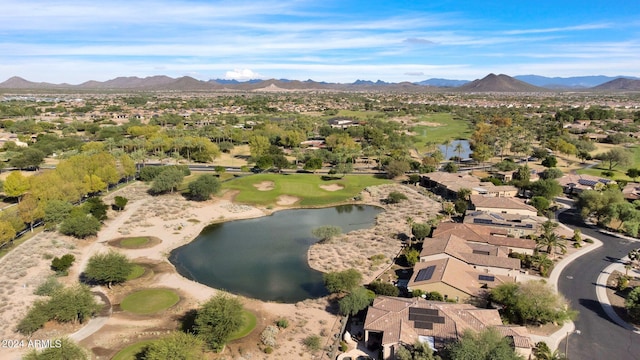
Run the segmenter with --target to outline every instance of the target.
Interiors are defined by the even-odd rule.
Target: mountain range
[[[91,80],[78,85],[32,82],[19,77],[13,77],[0,84],[0,89],[49,90],[121,90],[144,91],[213,91],[217,90],[238,91],[280,91],[327,90],[350,91],[436,91],[443,90],[465,92],[541,92],[571,90],[576,91],[640,91],[640,79],[626,76],[613,77],[601,76],[591,76],[560,78],[552,78],[534,75],[521,75],[513,77],[502,74],[490,74],[483,78],[471,81],[442,79],[430,79],[418,82],[389,83],[382,81],[359,80],[348,84],[320,82],[309,80],[303,81],[283,79],[273,79],[267,80],[255,79],[244,81],[217,79],[205,81],[186,76],[177,79],[162,75],[143,78],[135,77],[120,77],[102,82]]]

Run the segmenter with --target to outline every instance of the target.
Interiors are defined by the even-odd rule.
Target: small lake
[[[383,211],[379,207],[360,205],[343,205],[321,209],[300,209],[279,211],[270,216],[210,225],[204,229],[200,235],[190,243],[172,251],[169,260],[183,276],[209,286],[260,300],[292,303],[306,299],[324,296],[327,292],[323,284],[322,273],[310,268],[307,261],[307,252],[310,246],[318,240],[312,236],[312,229],[326,225],[340,226],[344,233],[355,230],[374,226],[376,216]]]
[[[469,159],[472,152],[469,141],[467,140],[454,140],[447,146],[443,145],[439,145],[438,147],[444,156],[446,161],[455,156],[459,156],[462,159]],[[456,148],[459,143],[461,146],[461,152],[456,151]]]

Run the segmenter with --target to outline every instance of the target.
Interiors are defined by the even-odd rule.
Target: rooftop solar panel
[[[433,328],[433,323],[429,322],[414,321],[414,327],[419,329],[423,329],[432,330]]]
[[[434,273],[436,266],[434,265],[435,266],[430,266],[424,269],[419,270],[415,281],[426,281],[431,279]]]
[[[479,277],[478,277],[480,281],[488,281],[492,282],[495,281],[495,276],[483,275],[479,275]]]
[[[418,308],[414,307],[410,307],[409,310],[409,314],[428,315],[438,316],[439,312],[437,309]]]

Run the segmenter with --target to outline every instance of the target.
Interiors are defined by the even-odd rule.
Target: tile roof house
[[[495,229],[490,227],[472,224],[458,223],[440,223],[434,230],[432,235],[434,238],[442,235],[453,234],[465,240],[470,243],[485,244],[504,247],[509,252],[515,252],[527,254],[533,254],[536,244],[534,240],[519,238],[507,237],[508,232],[503,229]]]
[[[625,186],[622,191],[622,193],[624,197],[627,201],[634,201],[640,199],[640,183],[632,182],[628,182]]]
[[[610,183],[616,183],[614,180],[602,178],[585,174],[568,174],[558,179],[558,183],[563,187],[563,192],[567,194],[578,194],[585,190],[592,190],[604,187]]]
[[[384,296],[378,296],[368,309],[364,325],[364,340],[369,348],[382,348],[383,359],[395,359],[395,355],[400,345],[413,345],[416,341],[427,342],[437,352],[449,343],[457,341],[465,331],[481,331],[490,327],[496,328],[502,335],[512,340],[515,350],[526,358],[530,357],[532,346],[526,327],[503,325],[497,309],[481,309],[469,304],[458,304],[425,300],[421,298],[400,298]]]
[[[497,274],[509,276],[515,276],[520,273],[521,265],[519,259],[508,257],[508,248],[492,245],[468,242],[462,238],[450,233],[445,234],[426,240],[420,255],[420,261],[424,262],[437,259],[452,257],[469,264],[473,269],[487,273]]]
[[[420,185],[445,198],[456,198],[459,190],[464,188],[471,190],[471,194],[480,194],[497,197],[513,197],[517,195],[518,191],[516,187],[508,185],[497,186],[490,182],[481,182],[477,177],[461,173],[433,172],[420,175]]]
[[[515,198],[496,197],[479,195],[470,195],[471,210],[485,211],[495,213],[537,216],[537,208],[527,204],[522,200]]]
[[[546,217],[514,214],[496,213],[487,211],[471,210],[467,210],[462,223],[490,227],[497,230],[502,230],[506,231],[508,236],[523,237],[537,233],[543,223],[548,220]]]

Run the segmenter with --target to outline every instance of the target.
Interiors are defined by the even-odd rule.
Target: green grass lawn
[[[275,204],[279,195],[289,195],[302,199],[296,204],[302,206],[323,206],[350,200],[367,186],[379,185],[392,182],[390,180],[382,179],[367,175],[348,175],[341,179],[329,180],[323,180],[321,175],[309,174],[257,174],[232,180],[224,183],[222,189],[240,190],[234,201],[249,204],[268,205]],[[274,189],[267,191],[260,191],[254,185],[265,181],[270,181],[274,183]],[[329,191],[322,189],[320,185],[330,185],[339,184],[344,188],[337,191]]]
[[[243,326],[237,331],[230,336],[229,341],[236,340],[244,337],[250,334],[254,329],[256,327],[257,321],[255,314],[244,309],[242,313],[243,321]]]
[[[137,356],[136,355],[142,351],[147,345],[151,344],[154,340],[144,340],[146,341],[141,341],[128,346],[117,353],[111,360],[136,360]]]
[[[136,248],[140,247],[145,246],[150,242],[150,238],[148,237],[129,237],[131,238],[126,238],[119,241],[119,245],[124,248]]]
[[[123,310],[142,315],[152,314],[169,308],[177,303],[180,299],[177,293],[168,289],[145,289],[131,294],[125,297],[122,301],[120,305]]]
[[[616,180],[622,180],[631,181],[633,180],[626,175],[626,171],[630,168],[640,168],[640,146],[629,149],[633,153],[632,160],[632,164],[627,167],[616,167],[611,170],[614,174],[612,178]],[[577,170],[577,174],[584,174],[601,177],[605,177],[602,174],[603,171],[608,171],[608,163],[601,163],[591,168],[585,169],[581,169]]]
[[[145,267],[142,266],[138,264],[134,264],[133,268],[131,272],[127,277],[126,279],[127,281],[135,279],[141,277],[145,272]]]
[[[442,144],[445,140],[466,139],[473,133],[467,121],[453,119],[452,114],[448,113],[434,113],[436,114],[423,115],[418,118],[417,122],[421,121],[442,124],[438,126],[415,125],[409,129],[416,134],[414,140],[418,149],[423,150],[427,143]]]

